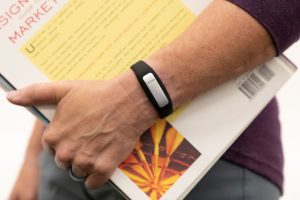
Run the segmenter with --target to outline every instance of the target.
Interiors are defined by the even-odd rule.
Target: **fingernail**
[[[7,99],[12,100],[16,99],[18,96],[18,91],[10,91],[12,92],[8,92],[6,95]]]

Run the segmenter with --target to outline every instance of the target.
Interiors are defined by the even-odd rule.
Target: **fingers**
[[[95,162],[96,158],[87,154],[83,154],[80,148],[73,152],[67,147],[70,146],[63,142],[55,146],[55,144],[49,135],[44,140],[48,149],[55,154],[55,161],[58,167],[63,168],[61,169],[67,170],[71,168],[72,172],[72,176],[79,178],[83,178],[87,177],[85,183],[87,188],[94,189],[98,188],[108,181],[116,167],[110,160],[112,159],[102,155],[103,156],[97,155],[102,159],[98,159],[98,163]],[[50,147],[49,143],[54,146]],[[56,149],[54,150],[51,149]]]
[[[95,165],[94,162],[93,158],[87,157],[80,155],[75,156],[75,157],[72,162],[69,157],[62,157],[61,153],[57,150],[57,154],[55,157],[56,163],[60,166],[64,165],[63,166],[62,168],[66,169],[70,169],[70,165],[66,165],[66,163],[72,163],[71,166],[71,172],[69,171],[71,178],[75,181],[82,181],[81,178],[86,179],[85,184],[88,189],[96,189],[106,183],[113,173],[115,166],[108,162],[104,162],[103,161],[101,165]],[[63,161],[59,160],[62,159]]]
[[[117,167],[111,157],[106,156],[108,155],[102,154],[102,156],[98,158],[96,163],[95,163],[93,171],[87,178],[85,184],[88,189],[96,189],[98,188],[107,182],[112,175],[114,171]]]
[[[65,170],[69,169],[71,166],[71,165],[73,158],[72,154],[69,150],[65,149],[61,149],[63,150],[57,150],[55,156],[55,161],[58,167],[59,167]]]
[[[41,143],[42,147],[44,150],[45,151],[50,154],[55,155],[55,149],[54,148],[49,146],[45,141],[44,137],[43,136]]]
[[[103,174],[93,174],[89,176],[88,176],[86,180],[85,184],[88,189],[96,189],[100,187],[106,183],[109,179],[109,177],[112,175],[110,174],[111,175]]]
[[[14,91],[7,94],[7,98],[11,103],[16,104],[22,106],[31,106],[35,105],[52,104],[57,104],[68,92],[71,88],[71,85],[64,82],[59,82],[61,83],[51,83],[35,84],[17,91]]]
[[[72,172],[74,176],[82,178],[89,176],[87,175],[89,174],[80,168],[74,165],[72,165]]]
[[[67,142],[62,138],[60,136],[62,133],[59,131],[51,124],[51,125],[47,127],[42,138],[42,146],[45,151],[51,154],[55,155],[55,162],[57,165],[59,167],[66,170],[70,168],[71,166],[72,161],[75,154],[75,151],[70,148],[70,142]]]
[[[60,138],[58,138],[58,132],[54,130],[54,129],[51,123],[45,130],[43,134],[42,141],[41,139],[41,144],[43,148],[47,153],[55,155],[55,147],[60,140]]]
[[[87,177],[89,173],[91,173],[94,167],[94,158],[91,157],[83,154],[78,153],[73,160],[72,167],[72,171],[75,176],[80,177]]]
[[[65,170],[67,170],[71,168],[74,158],[76,154],[76,150],[70,148],[71,144],[63,141],[62,143],[58,144],[55,148],[55,160],[57,165],[61,168]]]

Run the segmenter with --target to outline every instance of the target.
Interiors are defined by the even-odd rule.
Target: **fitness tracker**
[[[140,61],[135,64],[131,66],[131,68],[135,74],[141,86],[155,109],[161,118],[165,118],[173,112],[173,106],[172,101],[164,85],[158,76],[155,72],[148,64],[143,61]]]

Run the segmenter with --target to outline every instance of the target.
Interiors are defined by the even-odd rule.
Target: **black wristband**
[[[164,85],[157,74],[155,72],[150,66],[143,61],[140,61],[135,64],[131,66],[131,68],[135,74],[141,86],[155,109],[161,118],[164,118],[173,113],[173,106],[172,101]]]

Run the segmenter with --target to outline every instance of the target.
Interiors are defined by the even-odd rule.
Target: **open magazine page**
[[[201,12],[211,1],[181,0],[169,0],[165,1],[155,0],[144,1],[138,0],[111,1],[99,0],[11,0],[0,3],[0,51],[6,53],[0,62],[0,74],[4,77],[17,89],[33,83],[64,80],[95,79],[110,79],[127,70],[135,62],[147,57],[153,52],[167,44],[183,32],[196,18],[196,13]],[[182,199],[251,122],[269,101],[295,70],[291,64],[282,57],[273,60],[244,75],[221,86],[181,108],[171,116],[158,122],[143,134],[139,143],[129,157],[120,166],[110,180],[131,199]],[[40,112],[50,121],[56,108],[46,107],[39,107]]]

